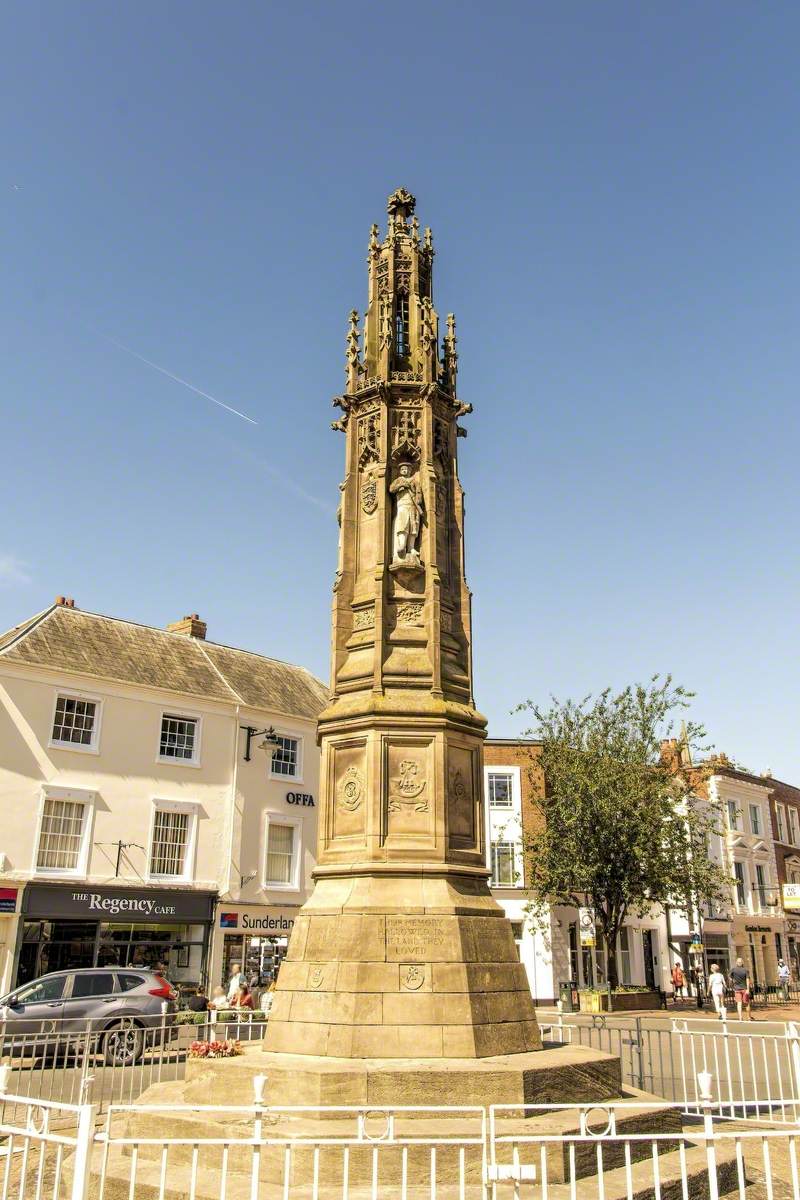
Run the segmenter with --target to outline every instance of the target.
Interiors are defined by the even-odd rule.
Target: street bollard
[[[719,1200],[719,1193],[716,1167],[715,1138],[712,1109],[713,1097],[711,1089],[712,1079],[711,1071],[705,1070],[697,1074],[699,1097],[703,1110],[703,1118],[708,1178],[709,1200]]]

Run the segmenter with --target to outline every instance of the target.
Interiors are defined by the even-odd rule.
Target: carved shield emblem
[[[390,811],[399,811],[410,808],[416,811],[424,812],[428,810],[428,801],[421,796],[427,781],[419,778],[420,765],[415,761],[410,759],[399,762],[399,776],[390,780],[390,794],[388,807]]]
[[[361,500],[363,512],[367,515],[371,515],[377,509],[377,484],[374,477],[369,477],[362,483],[361,496]]]
[[[356,767],[350,765],[342,777],[339,788],[340,801],[343,808],[351,812],[357,809],[361,801],[363,786],[362,776]]]

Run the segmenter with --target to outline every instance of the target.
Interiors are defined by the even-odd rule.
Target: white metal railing
[[[0,1124],[0,1200],[44,1200],[45,1196],[57,1200],[88,1200],[91,1156],[96,1122],[96,1107],[90,1104],[72,1105],[34,1100],[1,1092],[4,1114]],[[72,1163],[68,1179],[65,1169],[67,1160]]]
[[[578,1104],[508,1104],[488,1106],[272,1106],[263,1102],[268,1078],[255,1078],[253,1103],[245,1105],[111,1105],[99,1128],[96,1106],[52,1104],[6,1095],[2,1097],[20,1120],[0,1123],[0,1200],[109,1200],[122,1194],[133,1200],[180,1195],[190,1200],[257,1200],[260,1196],[382,1200],[384,1196],[498,1200],[530,1198],[534,1200],[623,1200],[734,1196],[747,1200],[749,1186],[760,1183],[768,1200],[800,1200],[797,1126],[762,1126],[757,1122],[719,1121],[711,1073],[702,1071],[697,1081],[700,1114],[688,1120],[679,1102],[616,1101]]]
[[[659,1200],[666,1195],[695,1196],[718,1200],[721,1195],[747,1200],[750,1185],[761,1184],[769,1200],[777,1194],[799,1200],[798,1145],[800,1130],[796,1126],[763,1128],[753,1121],[738,1129],[727,1121],[716,1123],[720,1102],[713,1097],[711,1073],[702,1072],[697,1082],[700,1112],[696,1125],[685,1125],[683,1109],[675,1103],[651,1104],[616,1101],[581,1105],[493,1105],[489,1110],[487,1184],[491,1200],[503,1196],[503,1185],[511,1185],[515,1200],[519,1200],[522,1183],[533,1183],[536,1189],[527,1193],[546,1200],[550,1194],[577,1200],[603,1200],[607,1193],[619,1200],[649,1195]]]
[[[131,1200],[137,1200],[140,1191],[162,1195],[168,1179],[171,1192],[184,1191],[190,1200],[197,1200],[199,1179],[204,1179],[204,1194],[222,1200],[248,1193],[255,1200],[269,1185],[270,1195],[319,1197],[323,1185],[345,1200],[352,1191],[375,1200],[390,1193],[406,1197],[411,1189],[424,1188],[432,1198],[445,1183],[463,1200],[469,1187],[483,1188],[486,1175],[486,1111],[481,1107],[403,1106],[254,1106],[193,1105],[165,1106],[111,1105],[103,1128],[94,1139],[102,1151],[91,1196],[102,1200],[123,1177]],[[164,1137],[169,1119],[186,1127],[183,1136]],[[208,1136],[210,1122],[223,1124],[224,1134]],[[147,1130],[156,1122],[160,1132]]]
[[[94,1101],[102,1111],[113,1102],[133,1102],[153,1084],[183,1080],[192,1041],[236,1040],[244,1043],[263,1040],[267,1022],[254,1022],[248,1013],[232,1021],[215,1020],[212,1013],[203,1025],[177,1024],[171,1014],[164,1014],[148,1026],[117,1022],[113,1028],[101,1029],[96,1019],[80,1022],[74,1020],[37,1023],[37,1029],[20,1033],[13,1022],[0,1022],[0,1071],[5,1070],[5,1090],[26,1099],[71,1104]]]
[[[773,1032],[760,1028],[755,1031],[738,1021],[673,1018],[670,1025],[658,1021],[648,1026],[644,1018],[616,1018],[598,1014],[584,1018],[559,1016],[556,1021],[541,1026],[544,1040],[592,1047],[620,1057],[623,1082],[680,1103],[687,1114],[698,1112],[697,1076],[700,1071],[711,1071],[719,1084],[718,1114],[733,1119],[754,1116],[775,1122],[797,1121],[800,1116],[796,1101],[800,1093],[800,1028],[791,1022]]]

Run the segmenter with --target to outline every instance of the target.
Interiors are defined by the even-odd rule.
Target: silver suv
[[[0,1017],[4,1021],[0,1053],[11,1054],[55,1052],[83,1052],[83,1034],[91,1038],[90,1051],[102,1053],[107,1063],[122,1065],[135,1063],[142,1057],[145,1047],[173,1037],[177,1032],[174,1022],[176,993],[163,977],[147,969],[110,967],[79,969],[51,973],[18,988],[0,1000]]]

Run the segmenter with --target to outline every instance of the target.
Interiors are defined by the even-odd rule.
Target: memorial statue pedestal
[[[297,918],[273,997],[264,1048],[275,1053],[341,1059],[364,1060],[472,1060],[507,1055],[524,1055],[542,1046],[525,967],[520,963],[511,925],[485,885],[485,872],[459,874],[420,867],[414,874],[399,866],[388,872],[318,877],[314,893]]]

